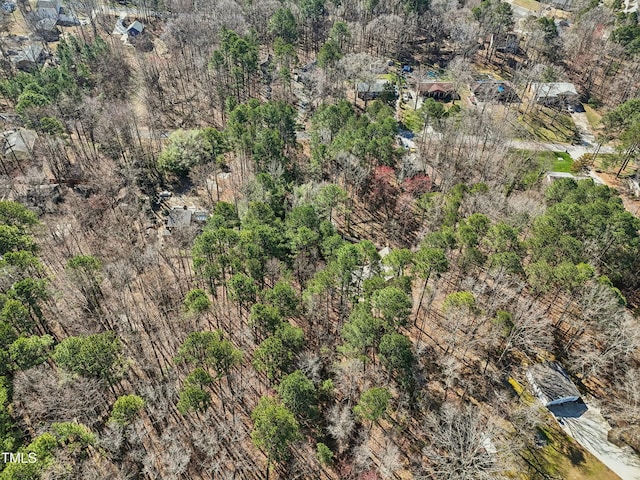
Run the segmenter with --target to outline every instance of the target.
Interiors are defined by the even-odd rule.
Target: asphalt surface
[[[564,404],[548,407],[563,430],[616,474],[623,480],[640,480],[640,457],[634,454],[630,447],[621,448],[608,441],[608,433],[611,428],[607,421],[601,414],[598,409],[582,402],[572,402]]]

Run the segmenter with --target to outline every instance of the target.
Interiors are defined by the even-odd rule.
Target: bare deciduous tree
[[[348,445],[355,426],[355,420],[350,408],[349,405],[335,404],[329,411],[327,416],[328,422],[327,432],[336,440],[340,452],[344,451]]]
[[[424,449],[423,454],[429,461],[429,465],[424,472],[420,472],[416,478],[423,479],[431,478],[429,472],[439,479],[444,480],[495,480],[499,478],[504,478],[505,469],[496,452],[498,445],[500,433],[492,420],[484,416],[477,408],[471,405],[460,407],[449,404],[445,404],[439,412],[428,417],[427,426],[433,431],[430,444]]]

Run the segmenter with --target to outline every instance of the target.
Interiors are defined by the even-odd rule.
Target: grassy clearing
[[[593,168],[597,171],[615,175],[620,167],[625,156],[616,154],[598,154]],[[634,175],[636,172],[636,168],[634,162],[629,162],[628,166],[619,174],[623,178]]]
[[[548,171],[567,172],[571,173],[571,166],[573,161],[570,155],[564,152],[538,151],[534,151],[516,150],[521,155],[529,157],[533,159],[536,166],[542,171]]]
[[[571,169],[573,162],[572,158],[568,153],[562,152],[544,152],[549,153],[554,156],[550,170],[550,171],[563,172],[567,172],[571,173]]]
[[[532,465],[532,469],[537,469],[547,475],[568,480],[615,480],[620,478],[555,425],[553,427],[545,426],[539,428],[539,433],[546,441],[548,445],[538,448],[532,448],[525,452],[524,458]],[[539,478],[535,474],[530,478]]]
[[[579,132],[571,116],[548,108],[543,107],[520,115],[518,122],[533,137],[546,142],[553,142],[570,143],[579,138]]]
[[[417,134],[421,131],[424,126],[424,122],[419,112],[410,108],[405,108],[403,111],[403,122],[408,129]]]
[[[534,0],[513,0],[513,4],[520,6],[534,12],[538,12],[542,10],[542,5],[538,2]]]
[[[600,127],[600,123],[602,116],[591,107],[585,104],[584,107],[587,119],[590,125],[593,129],[597,129]]]
[[[517,185],[521,188],[527,189],[532,187],[537,184],[547,171],[552,171],[571,172],[571,166],[573,162],[569,154],[562,152],[536,151],[513,149],[511,153],[514,163],[514,168],[521,172]]]

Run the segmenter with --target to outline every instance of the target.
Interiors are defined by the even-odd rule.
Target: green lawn
[[[521,188],[527,189],[533,187],[544,175],[548,171],[558,171],[571,173],[572,160],[569,154],[564,152],[536,151],[513,149],[511,152],[513,164],[513,168],[520,172],[517,184]]]
[[[408,129],[417,134],[423,129],[424,123],[420,113],[412,108],[405,108],[403,111],[403,122]]]
[[[567,480],[612,480],[620,478],[556,426],[543,426],[539,427],[540,434],[545,438],[548,444],[540,448],[532,448],[526,451],[523,456],[538,473],[543,472],[553,478],[561,478]],[[531,478],[541,478],[535,473]]]
[[[567,172],[571,173],[571,168],[573,161],[571,157],[568,153],[562,152],[544,152],[549,153],[554,157],[550,159],[551,164],[550,171],[563,172]]]
[[[546,171],[566,172],[571,173],[571,166],[573,161],[568,153],[562,152],[538,151],[529,151],[519,150],[521,154],[532,156],[541,170]]]

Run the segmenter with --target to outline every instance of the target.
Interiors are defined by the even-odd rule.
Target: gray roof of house
[[[64,26],[74,26],[81,25],[79,21],[74,15],[70,14],[61,13],[58,17],[57,22],[59,25]]]
[[[23,60],[21,59],[28,60],[33,62],[37,62],[40,60],[44,50],[41,45],[34,44],[30,44],[20,51],[16,57],[20,57],[19,59],[17,58],[16,61]]]
[[[48,32],[50,32],[56,30],[56,26],[57,22],[55,18],[44,18],[41,20],[39,20],[36,24],[37,29],[41,31]]]
[[[144,25],[140,22],[136,20],[132,24],[127,27],[127,32],[134,30],[138,32],[142,32],[144,29]]]
[[[578,94],[573,84],[565,82],[554,82],[550,83],[533,83],[532,88],[538,98],[555,98],[561,96],[577,96]]]
[[[185,228],[190,226],[192,217],[192,210],[179,207],[173,207],[169,212],[167,218],[166,226],[170,228]]]
[[[5,154],[14,153],[30,153],[35,143],[37,136],[36,132],[32,130],[21,129],[16,131],[4,133],[5,139],[3,150]]]
[[[38,9],[52,8],[58,10],[60,7],[60,2],[56,0],[38,0],[36,6],[37,10]]]
[[[557,362],[544,362],[531,366],[527,371],[527,377],[531,383],[534,389],[545,405],[551,402],[559,401],[566,398],[580,397],[580,393],[575,385]]]
[[[508,93],[514,90],[510,84],[510,83],[500,80],[481,80],[476,82],[469,87],[473,93],[486,93],[499,94]]]
[[[550,171],[546,173],[547,178],[548,177],[555,178],[574,178],[576,177],[572,174],[568,172],[562,172]]]
[[[363,82],[359,82],[357,85],[357,91],[362,93],[367,92],[374,92],[379,93],[384,91],[385,86],[388,82],[386,80],[378,79],[371,83]]]

